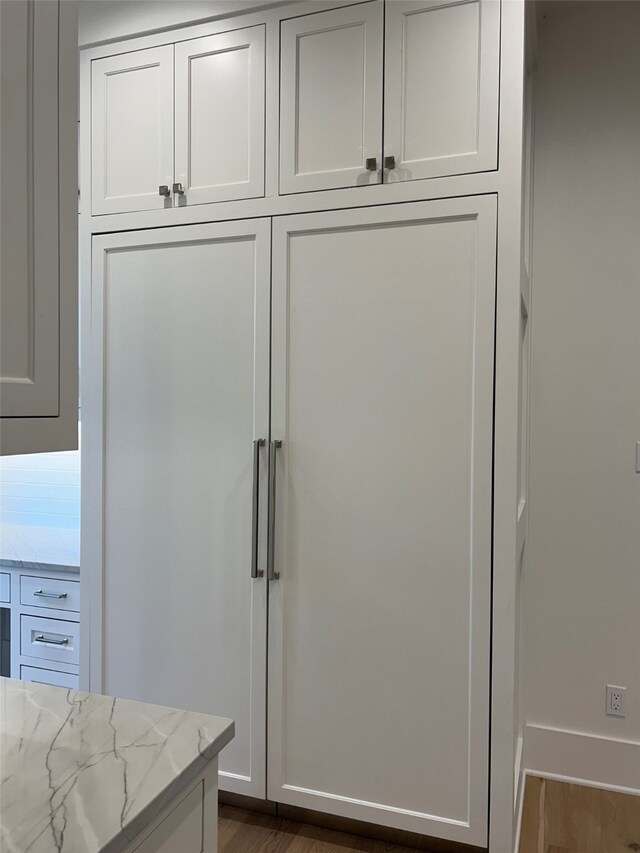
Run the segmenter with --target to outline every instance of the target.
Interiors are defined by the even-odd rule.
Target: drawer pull
[[[41,589],[34,591],[33,595],[36,597],[59,600],[67,598],[67,592],[59,593],[47,592]]]
[[[68,645],[69,641],[69,638],[63,638],[59,640],[54,639],[46,637],[42,634],[35,636],[34,641],[46,644],[59,646]]]

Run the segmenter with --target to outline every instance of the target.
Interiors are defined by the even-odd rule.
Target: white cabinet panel
[[[281,23],[280,174],[280,192],[287,193],[363,185],[380,182],[382,127],[382,2],[375,1],[286,20]],[[377,168],[368,171],[366,164],[367,158],[377,158]]]
[[[173,45],[167,45],[95,60],[92,64],[92,214],[101,214],[162,208],[173,205],[171,199],[158,193],[160,184],[171,188],[173,178]]]
[[[20,619],[20,655],[25,656],[75,665],[79,664],[79,624],[75,622],[21,614]]]
[[[91,336],[87,343],[83,405],[87,439],[82,512],[83,570],[102,578],[103,598],[93,611],[102,613],[103,636],[92,643],[93,664],[90,687],[114,695],[234,718],[237,736],[221,756],[221,787],[260,798],[265,792],[266,580],[252,577],[253,441],[268,438],[270,225],[265,219],[106,236],[94,239]],[[258,454],[258,567],[265,558],[267,448]],[[90,467],[104,458],[104,469]]]
[[[0,572],[0,602],[5,603],[10,603],[11,599],[11,574],[4,572]]]
[[[387,173],[385,180],[407,180],[497,169],[498,86],[499,64],[499,24],[500,12],[498,0],[464,0],[454,3],[449,0],[396,0],[387,4],[385,23],[385,156],[395,156],[396,167]]]
[[[2,156],[0,164],[0,366],[1,454],[24,453],[77,448],[77,4],[25,0],[21,2],[0,4],[0,128]]]
[[[20,665],[20,678],[26,681],[62,687],[77,690],[79,687],[79,678],[77,674],[35,667]]]
[[[80,611],[80,582],[71,580],[23,575],[20,578],[20,600],[21,604],[33,607],[41,607],[76,612]]]
[[[179,205],[264,196],[265,26],[256,26],[179,43],[175,48],[176,158],[176,181],[182,183],[185,195],[177,197]]]
[[[270,585],[268,797],[273,800],[482,846],[487,841],[491,544],[491,480],[496,214],[494,198],[483,197],[283,218],[274,223],[272,378],[272,439],[284,441],[276,463],[275,568],[281,576]]]
[[[202,781],[193,789],[140,845],[136,847],[134,853],[197,853],[203,853],[204,785]]]

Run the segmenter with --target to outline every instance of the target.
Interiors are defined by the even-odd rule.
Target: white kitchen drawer
[[[20,677],[22,680],[67,688],[78,689],[79,685],[79,676],[75,674],[35,667],[21,665],[20,670]]]
[[[11,587],[11,577],[9,573],[4,572],[0,572],[0,602],[9,603],[11,599],[10,591]]]
[[[72,664],[79,664],[79,623],[33,616],[21,615],[21,655],[46,660],[61,661]]]
[[[58,579],[21,575],[20,580],[20,598],[21,604],[37,607],[43,607],[74,612],[80,612],[80,582],[67,579]]]

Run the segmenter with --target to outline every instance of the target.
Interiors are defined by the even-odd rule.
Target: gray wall
[[[527,584],[527,618],[526,707],[528,723],[578,731],[623,740],[640,741],[640,474],[635,473],[635,443],[640,440],[640,2],[556,2],[545,5],[545,16],[539,23],[539,48],[536,84],[536,113],[530,465],[530,566]],[[605,683],[628,686],[626,720],[605,717]]]

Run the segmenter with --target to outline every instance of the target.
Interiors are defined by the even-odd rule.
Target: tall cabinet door
[[[77,3],[25,0],[17,3],[0,3],[0,454],[4,455],[73,449],[78,447],[77,414],[78,335],[77,314],[77,108]]]
[[[268,797],[276,801],[481,846],[487,842],[491,540],[492,417],[496,216],[495,199],[487,196],[283,218],[273,224],[272,440],[283,442],[275,454],[274,580],[270,584]]]
[[[177,198],[178,204],[194,204],[264,196],[265,55],[265,26],[260,25],[179,43],[175,46],[176,161],[176,181],[182,184],[183,194]]]
[[[155,209],[171,206],[170,193],[173,177],[173,44],[94,60],[92,66],[92,209],[93,215]]]
[[[220,786],[226,790],[258,797],[265,795],[266,581],[262,576],[265,561],[267,445],[269,421],[269,327],[270,225],[268,219],[94,237],[94,262],[83,391],[86,442],[83,447],[83,566],[91,591],[91,631],[90,690],[235,719],[236,736],[220,758]]]
[[[385,30],[385,106],[384,135],[385,157],[395,157],[395,167],[386,172],[385,181],[408,180],[491,170],[497,168],[498,90],[500,10],[499,0],[463,0],[453,3],[448,0],[394,0],[386,5]]]
[[[379,183],[381,179],[382,112],[382,26],[383,10],[381,0],[373,1],[295,18],[281,22],[280,164],[280,193],[290,193]]]

